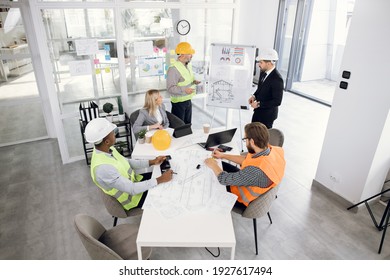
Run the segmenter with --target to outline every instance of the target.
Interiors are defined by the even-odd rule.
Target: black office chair
[[[174,128],[182,126],[185,124],[182,120],[170,112],[168,111],[166,111],[168,120],[169,120],[169,126],[170,128]],[[131,113],[129,120],[130,120],[130,123],[133,128],[133,126],[138,117],[140,109],[139,111],[139,109]],[[136,140],[138,139],[138,135],[133,134]]]
[[[133,127],[136,120],[137,120],[139,113],[140,109],[137,110],[131,113],[129,120],[131,125],[132,129],[135,139],[136,140],[138,140],[138,135],[134,133]]]
[[[140,109],[137,109],[137,110],[131,113],[129,119],[131,125],[133,126],[138,117]]]

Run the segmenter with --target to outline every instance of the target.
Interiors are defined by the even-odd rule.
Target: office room
[[[385,13],[390,7],[386,0],[291,0],[128,1],[124,0],[88,1],[4,1],[0,2],[0,67],[0,106],[2,110],[0,144],[1,172],[0,213],[0,264],[4,269],[10,259],[13,266],[24,260],[88,260],[96,258],[86,248],[75,225],[76,215],[83,214],[92,218],[108,231],[117,228],[132,228],[132,259],[143,258],[141,243],[166,220],[174,223],[172,217],[147,215],[153,222],[147,224],[143,210],[115,219],[107,207],[107,198],[91,177],[90,167],[94,144],[86,140],[85,129],[91,118],[86,111],[108,120],[107,115],[113,115],[112,123],[119,129],[115,145],[123,150],[124,156],[142,160],[170,154],[174,181],[187,171],[178,162],[199,165],[203,175],[213,173],[203,160],[211,156],[212,151],[192,150],[191,145],[211,133],[236,128],[233,138],[224,144],[233,147],[236,154],[247,152],[245,125],[251,123],[254,111],[248,101],[261,82],[258,59],[264,50],[275,50],[278,56],[273,63],[283,80],[283,97],[272,131],[282,131],[283,137],[282,145],[285,162],[285,171],[269,209],[259,218],[246,217],[229,208],[223,219],[193,218],[217,237],[226,225],[226,241],[203,243],[179,234],[171,243],[158,240],[142,246],[153,249],[147,254],[150,261],[138,261],[143,265],[164,260],[168,264],[177,259],[189,264],[224,266],[222,261],[234,259],[230,264],[245,265],[245,260],[260,267],[259,261],[269,261],[277,267],[291,260],[301,260],[303,266],[316,259],[324,266],[330,259],[353,266],[357,260],[390,260],[390,243],[386,231],[389,219],[390,118],[389,113],[390,100],[384,85],[389,72],[389,38],[383,35],[390,23]],[[156,89],[172,125],[178,120],[171,116],[175,106],[167,86],[169,68],[178,58],[177,47],[186,42],[193,51],[191,63],[197,93],[192,95],[192,134],[179,138],[162,136],[160,144],[148,143],[140,144],[139,133],[134,133],[134,121],[143,107],[147,90]],[[234,62],[246,68],[230,80],[226,77],[236,70],[225,60],[219,69],[214,51],[220,48],[226,59],[226,50],[234,50],[235,60],[243,49],[247,60]],[[186,208],[179,203],[165,215],[197,214],[207,211],[197,204]],[[203,181],[202,186],[220,185],[215,176]],[[186,137],[192,140],[176,151],[172,148]],[[167,184],[153,189],[156,194],[169,189]],[[203,133],[204,124],[210,124],[211,132]],[[126,113],[125,121],[118,120],[120,113]],[[157,207],[157,202],[148,204],[146,199],[146,207]],[[229,92],[223,97],[213,94],[217,92]],[[191,219],[183,219],[191,230]],[[241,88],[234,90],[235,84],[246,84]],[[145,238],[137,237],[139,228]],[[239,79],[249,73],[249,80]]]

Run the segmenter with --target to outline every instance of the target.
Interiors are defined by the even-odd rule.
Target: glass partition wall
[[[118,109],[118,97],[122,100],[127,115],[143,106],[145,92],[152,88],[158,89],[163,93],[165,106],[170,110],[170,101],[166,91],[166,72],[171,60],[176,59],[175,46],[182,41],[188,41],[196,51],[192,61],[196,78],[205,82],[209,59],[209,47],[211,43],[232,43],[234,11],[237,5],[232,1],[206,1],[206,3],[190,1],[152,1],[146,5],[140,1],[115,1],[111,4],[86,2],[63,5],[57,1],[42,1],[37,4],[50,58],[61,123],[64,131],[65,144],[59,148],[67,150],[63,163],[82,159],[84,155],[79,124],[79,105],[93,102],[98,105],[100,112],[104,115],[102,108],[104,103],[109,102],[114,105],[114,114]],[[204,84],[194,101],[196,118],[194,125],[200,127],[202,118],[209,118],[202,93],[206,85]],[[191,25],[190,33],[183,35],[178,33],[176,27],[178,20],[186,19]]]
[[[28,18],[23,18],[24,12],[18,2],[0,1],[0,109],[2,113],[0,120],[0,146],[6,146],[48,138],[42,104],[33,67],[32,58],[38,56],[31,44],[31,35],[27,32],[30,25]]]
[[[355,0],[333,0],[329,1],[313,0],[280,0],[278,26],[276,40],[276,47],[279,52],[279,62],[278,66],[285,81],[285,89],[302,96],[326,105],[331,106],[337,79],[340,75],[340,67],[350,23],[353,15],[353,11]]]

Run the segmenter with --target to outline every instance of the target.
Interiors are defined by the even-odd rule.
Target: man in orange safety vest
[[[284,152],[281,147],[273,146],[269,145],[269,133],[267,127],[263,124],[259,122],[254,122],[245,125],[245,136],[242,141],[245,141],[248,152],[246,156],[240,155],[234,155],[223,153],[217,149],[213,150],[212,157],[205,160],[205,164],[212,169],[221,184],[226,185],[229,192],[236,194],[238,198],[235,206],[244,209],[248,206],[250,202],[280,183],[284,175],[285,165]],[[215,159],[225,159],[240,165],[240,169],[225,162],[222,162],[222,170]]]

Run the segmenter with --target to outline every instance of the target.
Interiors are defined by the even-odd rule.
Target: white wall
[[[353,17],[346,44],[341,69],[351,71],[351,77],[348,81],[349,85],[347,90],[336,88],[335,94],[315,180],[350,202],[355,203],[377,193],[381,190],[384,179],[390,166],[390,119],[389,115],[390,101],[390,96],[387,84],[390,73],[389,69],[390,61],[390,36],[384,36],[390,23],[388,12],[390,8],[390,0],[356,0]],[[331,179],[331,175],[335,177],[337,182]],[[340,73],[338,81],[343,80]]]
[[[238,25],[236,37],[237,38],[233,43],[248,45],[254,45],[259,48],[272,48],[274,44],[278,12],[279,1],[269,0],[241,0],[238,17]]]
[[[385,122],[385,126],[382,133],[374,158],[373,162],[370,169],[368,177],[366,181],[366,186],[363,192],[362,197],[366,198],[371,196],[376,193],[380,192],[382,190],[383,184],[386,179],[386,176],[390,168],[390,111],[389,111]]]

